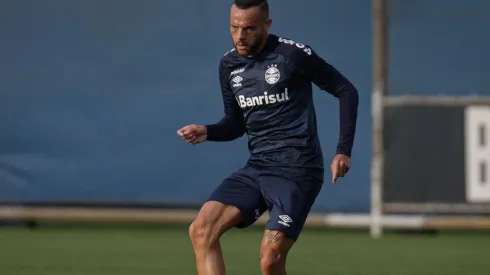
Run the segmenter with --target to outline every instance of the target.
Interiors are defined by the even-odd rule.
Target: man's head
[[[235,0],[231,8],[230,19],[230,31],[237,53],[243,56],[251,56],[256,54],[265,44],[272,21],[269,17],[269,6],[267,0]]]

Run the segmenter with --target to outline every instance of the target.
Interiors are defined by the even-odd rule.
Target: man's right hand
[[[203,125],[199,125],[193,124],[192,125],[188,125],[182,128],[177,131],[177,134],[190,144],[198,144],[203,142],[206,141],[207,137],[207,127]]]

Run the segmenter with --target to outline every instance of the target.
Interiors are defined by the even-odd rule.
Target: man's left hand
[[[350,158],[342,154],[337,154],[334,158],[331,165],[332,177],[332,183],[336,183],[337,179],[340,177],[344,177],[345,175],[349,170],[351,165],[350,160]]]

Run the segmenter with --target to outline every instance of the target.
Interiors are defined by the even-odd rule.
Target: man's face
[[[230,20],[230,31],[236,51],[243,56],[250,56],[256,54],[260,49],[267,36],[269,28],[271,24],[271,20],[262,14],[259,7],[253,7],[246,9],[240,9],[233,5],[231,9]]]

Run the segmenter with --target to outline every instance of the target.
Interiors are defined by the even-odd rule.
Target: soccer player
[[[209,125],[189,125],[178,130],[177,134],[190,144],[197,144],[206,141],[232,141],[247,133],[250,156],[245,166],[232,174],[220,184],[200,210],[189,231],[195,253],[198,275],[219,275],[226,274],[224,262],[219,240],[223,233],[232,228],[244,228],[250,226],[267,210],[270,215],[260,249],[260,264],[263,275],[286,275],[286,261],[288,253],[298,238],[313,204],[322,187],[324,175],[323,157],[317,130],[316,116],[312,96],[312,83],[339,99],[340,111],[340,134],[335,156],[331,165],[332,182],[345,175],[350,168],[350,158],[356,127],[358,100],[358,91],[341,73],[315,53],[311,47],[269,33],[271,22],[268,3],[263,0],[235,0],[231,7],[230,28],[234,48],[222,57],[219,67],[219,76],[224,104],[224,117],[218,123]]]

